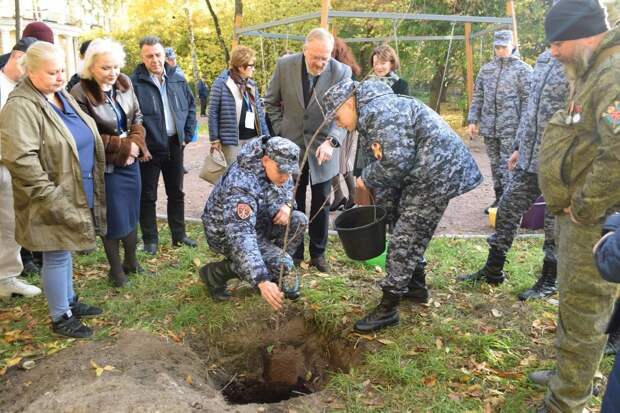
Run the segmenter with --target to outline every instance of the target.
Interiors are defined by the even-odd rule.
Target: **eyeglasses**
[[[251,68],[254,69],[255,67],[255,63],[251,63],[253,64],[244,64],[242,67],[245,69]]]

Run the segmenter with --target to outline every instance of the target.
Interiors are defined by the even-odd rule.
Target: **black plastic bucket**
[[[366,260],[378,256],[384,251],[386,244],[386,211],[383,207],[377,206],[362,206],[346,210],[337,217],[334,223],[335,230],[337,231],[345,251],[348,257],[354,260]]]

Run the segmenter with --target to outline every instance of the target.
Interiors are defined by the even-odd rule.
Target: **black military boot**
[[[425,280],[425,270],[426,262],[423,258],[418,264],[415,269],[411,278],[408,285],[408,291],[400,298],[404,299],[409,300],[413,302],[422,304],[427,303],[429,299],[429,295]]]
[[[400,300],[400,296],[393,294],[386,290],[383,290],[383,296],[378,306],[362,319],[355,323],[354,328],[357,332],[367,332],[376,331],[399,323],[399,316],[398,307]]]
[[[523,292],[518,295],[519,300],[524,301],[531,299],[541,299],[554,294],[557,290],[557,284],[556,280],[557,272],[557,263],[552,261],[544,260],[541,275],[534,285],[529,289]]]
[[[604,355],[608,356],[609,355],[616,355],[616,354],[620,349],[620,332],[615,331],[617,332],[610,332],[608,338],[608,340],[605,346],[604,351]]]
[[[500,285],[505,279],[505,274],[503,269],[506,259],[506,255],[495,248],[491,248],[489,251],[488,257],[484,267],[475,273],[458,276],[456,280],[464,282],[472,282],[483,281],[493,285]]]
[[[230,293],[226,290],[227,281],[237,277],[232,267],[232,262],[226,259],[225,260],[210,263],[202,267],[199,272],[200,277],[207,287],[210,297],[216,300],[229,300],[231,297]]]

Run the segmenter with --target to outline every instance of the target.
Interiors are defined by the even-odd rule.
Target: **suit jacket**
[[[302,83],[302,52],[280,58],[277,62],[274,73],[264,97],[265,108],[274,130],[275,134],[289,139],[301,147],[300,162],[306,149],[310,151],[308,161],[311,184],[317,184],[327,181],[339,173],[339,149],[335,149],[332,159],[319,166],[315,153],[318,146],[330,136],[342,143],[346,135],[346,130],[336,126],[335,122],[328,123],[321,131],[310,148],[309,143],[314,133],[324,120],[322,109],[316,101],[322,102],[323,94],[333,85],[343,80],[351,78],[351,68],[331,58],[315,85],[314,92],[307,107],[304,106],[304,101]]]

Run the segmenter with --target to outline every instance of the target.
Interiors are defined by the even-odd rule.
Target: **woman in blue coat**
[[[244,46],[239,46],[232,51],[228,69],[224,70],[215,80],[212,85],[208,111],[209,117],[208,123],[211,146],[211,151],[220,150],[224,153],[228,166],[235,161],[240,146],[254,137],[269,134],[266,124],[263,107],[257,85],[251,78],[254,72],[256,59],[256,51]]]

